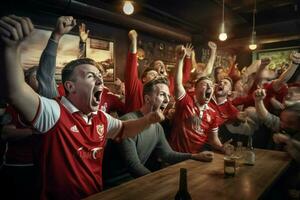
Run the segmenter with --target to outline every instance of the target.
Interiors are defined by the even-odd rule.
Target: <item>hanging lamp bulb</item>
[[[227,38],[227,33],[225,32],[225,28],[224,21],[221,26],[221,31],[219,35],[219,40],[221,41],[225,41]]]
[[[249,45],[249,49],[253,51],[254,50],[257,48],[256,39],[255,23],[256,6],[256,0],[254,0],[254,5],[253,14],[253,18],[252,31],[250,43]]]
[[[123,7],[123,11],[126,15],[130,15],[133,14],[134,10],[134,7],[132,1],[125,1]]]
[[[257,33],[253,32],[252,33],[251,41],[249,45],[249,49],[253,51],[257,48],[256,39],[255,38],[256,34]]]

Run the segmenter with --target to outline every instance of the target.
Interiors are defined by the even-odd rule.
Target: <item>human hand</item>
[[[258,89],[254,91],[253,96],[253,97],[255,100],[256,101],[261,101],[266,97],[266,93],[265,89],[259,88]]]
[[[234,146],[231,144],[230,143],[234,140],[230,139],[224,143],[223,146],[223,150],[222,148],[223,153],[225,153],[227,155],[232,155],[234,151]]]
[[[138,36],[137,32],[135,30],[131,30],[130,32],[129,30],[128,36],[131,41],[136,40],[137,40],[137,36]]]
[[[183,59],[184,58],[186,54],[186,50],[184,46],[183,45],[179,45],[176,47],[176,51],[177,59]]]
[[[299,65],[300,63],[300,53],[293,51],[290,56],[290,58],[293,64]]]
[[[214,157],[214,153],[211,151],[204,151],[196,154],[192,154],[192,159],[193,159],[206,162],[210,162],[212,161]]]
[[[194,50],[192,49],[194,49],[192,45],[193,44],[187,43],[185,47],[186,51],[186,56],[187,58],[191,58],[192,55]]]
[[[83,23],[82,22],[80,26],[79,24],[79,31],[80,41],[85,43],[88,38],[89,34],[89,30],[86,30],[86,25]]]
[[[276,144],[281,144],[279,143],[287,144],[290,139],[289,136],[279,133],[273,135],[273,139]]]
[[[165,118],[164,114],[163,113],[160,109],[155,110],[157,111],[153,111],[147,114],[148,120],[150,124],[155,123],[163,121]]]
[[[75,19],[71,16],[62,16],[58,18],[55,29],[54,30],[52,36],[55,41],[58,42],[61,37],[65,34],[70,32],[76,25],[76,19]]]
[[[237,119],[241,121],[241,122],[245,122],[247,120],[248,114],[246,112],[242,111],[240,111],[237,115]]]
[[[0,19],[0,31],[1,43],[5,45],[4,46],[8,47],[17,48],[19,47],[20,43],[27,39],[34,31],[34,27],[30,19],[26,17],[21,17],[14,15],[8,15],[10,16],[5,16]]]
[[[216,51],[217,50],[217,46],[216,43],[215,43],[211,41],[209,41],[208,44],[209,48],[213,51]]]
[[[265,58],[261,59],[260,67],[262,67],[263,68],[269,64],[270,64],[271,60],[268,56],[267,58]]]

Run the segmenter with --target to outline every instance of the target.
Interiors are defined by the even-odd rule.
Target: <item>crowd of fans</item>
[[[78,24],[72,16],[63,16],[59,18],[40,59],[39,65],[23,71],[20,61],[20,47],[23,41],[34,34],[34,26],[29,18],[11,15],[0,18],[1,83],[0,134],[0,150],[1,156],[0,187],[4,194],[14,199],[80,199],[167,166],[188,159],[193,159],[208,163],[214,158],[214,152],[223,153],[226,145],[240,141],[245,143],[248,137],[254,137],[254,147],[281,150],[286,150],[294,159],[297,167],[300,159],[300,72],[298,68],[300,61],[300,53],[291,52],[289,65],[276,70],[268,68],[270,58],[256,60],[248,67],[239,70],[235,55],[229,58],[230,67],[213,67],[216,59],[217,45],[213,42],[207,42],[211,53],[207,64],[197,63],[195,53],[191,44],[176,47],[176,64],[174,74],[168,74],[163,60],[154,60],[139,78],[138,73],[137,47],[138,33],[132,29],[128,34],[130,44],[123,83],[120,76],[115,82],[113,88],[105,87],[103,80],[103,66],[86,57],[85,46],[89,33],[84,24],[79,25],[79,58],[68,63],[62,70],[62,83],[56,83],[55,74],[57,50],[60,39]],[[292,188],[300,190],[300,170],[296,167]]]

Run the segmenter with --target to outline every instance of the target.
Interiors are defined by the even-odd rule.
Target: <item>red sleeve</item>
[[[231,112],[230,119],[231,120],[236,119],[237,115],[238,115],[239,111],[232,103],[233,102],[228,102],[229,106],[230,114]]]
[[[143,90],[143,85],[141,81],[138,77],[137,58],[137,54],[128,53],[127,62],[125,70],[125,105],[127,112],[130,112],[141,107],[143,100],[142,94]]]
[[[251,95],[247,95],[235,98],[236,99],[232,100],[232,105],[236,106],[241,105],[249,105],[253,102],[254,102],[252,95],[251,93]]]
[[[169,82],[169,90],[171,95],[174,96],[174,88],[175,82],[174,84],[174,79],[173,75],[169,74],[168,78]]]
[[[126,112],[125,105],[117,96],[112,93],[108,92],[110,93],[107,93],[106,98],[107,102],[109,102],[109,104],[107,108],[107,113],[113,112],[117,112],[119,116],[121,116],[125,114]]]
[[[184,85],[190,78],[190,73],[192,65],[192,61],[191,58],[186,58],[186,56],[184,60],[183,73],[183,77],[182,84]]]

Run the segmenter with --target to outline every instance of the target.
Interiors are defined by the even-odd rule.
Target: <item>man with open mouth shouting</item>
[[[38,150],[39,171],[40,179],[40,195],[39,199],[81,199],[93,194],[100,192],[102,189],[102,167],[103,151],[107,138],[118,140],[134,136],[153,123],[159,122],[164,119],[163,113],[159,109],[149,113],[141,118],[129,121],[121,121],[110,116],[102,111],[98,111],[99,104],[103,87],[103,82],[102,75],[96,66],[96,62],[88,58],[73,60],[65,66],[62,72],[62,80],[66,95],[56,100],[46,98],[39,95],[35,92],[25,83],[22,69],[20,65],[20,48],[22,43],[34,33],[34,28],[30,19],[25,17],[20,17],[13,15],[5,16],[0,19],[0,56],[2,54],[0,80],[2,80],[0,88],[10,104],[16,108],[23,116],[41,135],[41,144]]]
[[[217,114],[208,104],[213,94],[214,89],[213,86],[213,82],[207,77],[200,77],[195,84],[195,91],[193,96],[186,93],[182,83],[182,75],[183,60],[185,56],[185,48],[182,46],[177,49],[177,65],[175,73],[175,89],[176,107],[176,111],[170,138],[170,143],[174,150],[182,152],[196,153],[204,150],[205,144],[209,144],[215,149],[223,151],[223,146],[218,137],[218,133]]]

